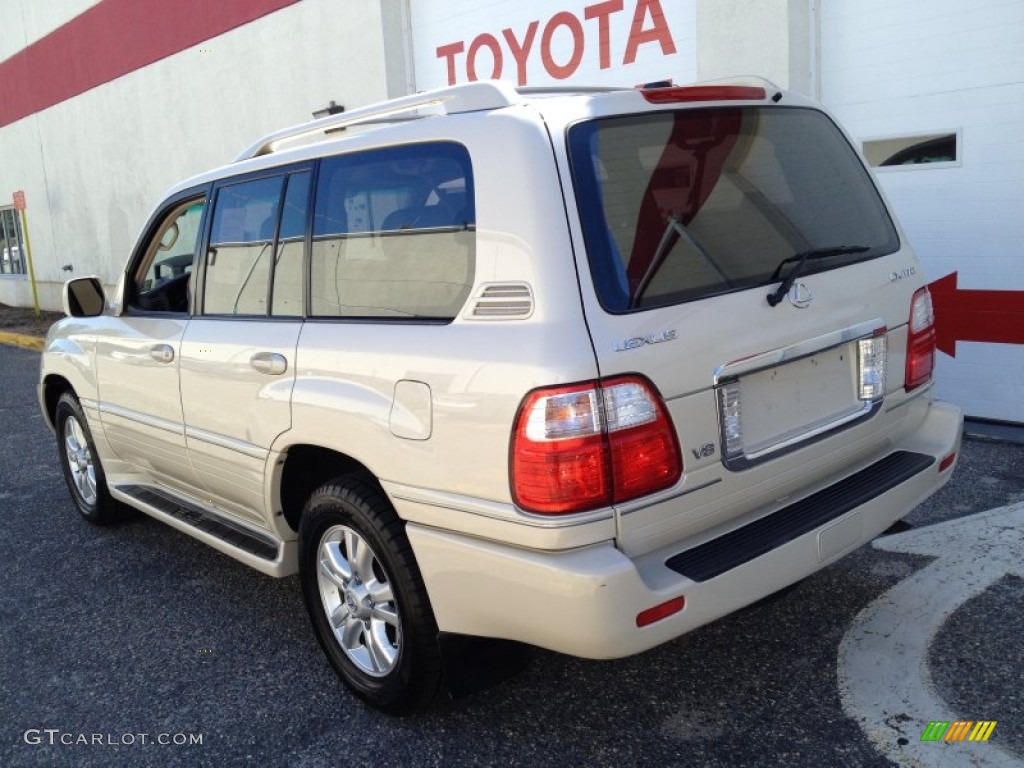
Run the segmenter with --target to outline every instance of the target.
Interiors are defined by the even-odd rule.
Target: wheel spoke
[[[392,646],[388,640],[383,628],[375,628],[366,633],[366,646],[373,664],[377,671],[384,671],[390,669],[397,657],[397,649]]]
[[[341,640],[342,645],[344,649],[350,652],[358,647],[360,638],[364,631],[364,627],[361,621],[349,615],[345,619]]]
[[[351,566],[342,553],[338,542],[332,541],[327,543],[322,547],[321,572],[340,588],[344,589],[346,584],[352,577]]]
[[[394,627],[398,628],[398,615],[393,605],[389,604],[375,604],[372,610],[372,614],[373,618],[378,619]]]
[[[349,616],[349,611],[346,603],[343,601],[327,616],[332,627],[337,631]]]
[[[374,555],[368,544],[358,535],[354,535],[354,539],[356,544],[356,549],[355,553],[349,552],[352,559],[352,566],[357,577],[364,583],[372,582],[375,578],[372,566]]]
[[[75,470],[74,477],[77,489],[83,498],[87,499],[89,498],[88,491],[88,481],[86,472],[79,470]]]
[[[390,583],[379,581],[375,579],[366,584],[367,590],[375,603],[390,603],[395,599],[391,588]]]

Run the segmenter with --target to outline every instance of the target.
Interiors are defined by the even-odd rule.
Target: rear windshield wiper
[[[676,215],[672,214],[666,220],[666,226],[649,264],[630,300],[630,307],[637,306],[650,284],[652,280],[675,245],[679,238],[683,239],[696,251],[700,254],[726,284],[731,285],[731,281],[718,265],[701,243],[693,236]]]
[[[870,246],[860,245],[841,245],[837,246],[819,248],[800,252],[784,259],[780,262],[771,277],[769,282],[774,282],[779,276],[784,266],[795,261],[796,263],[776,290],[766,296],[769,305],[773,307],[780,303],[791,288],[796,279],[802,275],[808,260],[848,254],[860,253],[870,250]]]

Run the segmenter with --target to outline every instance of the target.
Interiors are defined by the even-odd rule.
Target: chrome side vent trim
[[[468,319],[481,320],[497,320],[526,319],[532,315],[534,308],[534,299],[530,285],[522,281],[512,283],[489,283],[483,285],[471,302],[464,316]]]

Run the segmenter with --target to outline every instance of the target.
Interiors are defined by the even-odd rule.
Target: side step
[[[707,581],[791,541],[850,511],[897,486],[933,465],[935,460],[931,456],[903,451],[892,454],[870,466],[822,490],[762,518],[694,548],[675,555],[666,562],[667,567],[697,582]]]
[[[278,559],[279,546],[272,538],[236,523],[212,511],[193,504],[161,489],[148,486],[132,485],[119,485],[116,489],[138,501],[173,517],[193,527],[217,538],[234,547],[264,560],[272,562]]]

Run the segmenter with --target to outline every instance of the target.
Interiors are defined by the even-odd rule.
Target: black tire
[[[72,392],[65,392],[59,399],[55,412],[55,424],[58,453],[64,477],[74,504],[83,518],[94,525],[107,526],[122,520],[126,515],[126,508],[110,495],[104,474],[87,421],[78,400]],[[78,451],[73,448],[73,444],[78,446]]]
[[[377,484],[361,475],[345,475],[319,488],[307,502],[300,522],[300,573],[304,600],[319,642],[338,675],[354,693],[369,704],[391,715],[427,710],[436,703],[443,689],[442,659],[437,639],[437,626],[422,579],[401,521]]]

